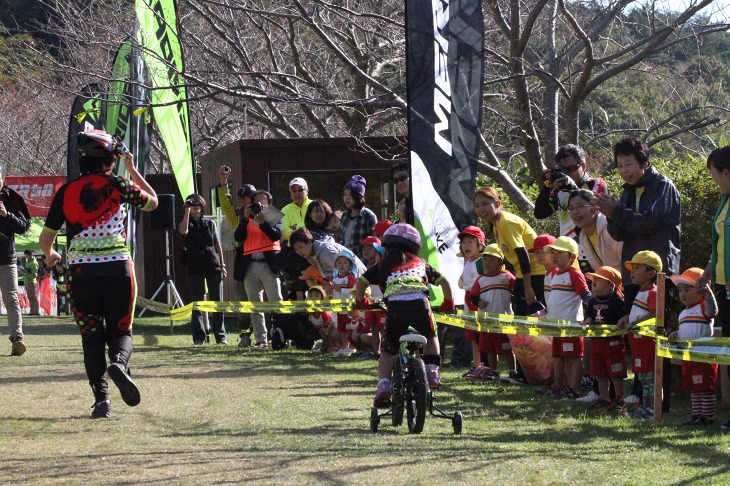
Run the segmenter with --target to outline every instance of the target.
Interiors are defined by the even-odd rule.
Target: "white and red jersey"
[[[641,317],[647,314],[656,314],[656,300],[657,288],[655,284],[651,288],[644,290],[640,290],[637,294],[632,305],[629,316],[629,321],[631,324],[635,324],[641,320],[645,320]]]
[[[678,321],[679,325],[677,338],[682,340],[699,338],[704,337],[711,337],[713,333],[714,316],[710,316],[706,315],[705,300],[701,299],[698,303],[685,309],[680,313]]]
[[[320,329],[332,327],[333,323],[331,314],[328,310],[320,313],[315,313],[309,314],[309,321],[313,325],[315,329]]]
[[[478,295],[480,301],[484,301],[488,304],[486,311],[492,313],[513,314],[511,303],[511,297],[514,292],[515,282],[515,277],[509,272],[504,270],[494,275],[482,275],[478,277],[471,289],[470,295]]]
[[[480,275],[477,266],[478,259],[473,261],[465,261],[463,271],[458,283],[459,287],[465,291],[465,304],[467,309],[472,310],[477,310],[477,306],[471,301],[471,290]]]
[[[635,373],[654,372],[655,339],[633,332],[629,334],[629,340],[632,351],[632,368]],[[656,314],[656,301],[657,287],[654,285],[648,289],[639,291],[633,302],[629,316],[629,323],[634,324],[643,320],[646,314]]]
[[[550,287],[550,291],[547,297],[547,317],[553,319],[557,319],[573,321],[579,321],[583,320],[583,305],[581,297],[588,289],[587,283],[583,274],[578,270],[572,267],[564,271],[553,269]]]
[[[544,297],[543,304],[547,304],[548,301],[551,288],[553,274],[552,270],[545,274],[544,279],[543,295]]]

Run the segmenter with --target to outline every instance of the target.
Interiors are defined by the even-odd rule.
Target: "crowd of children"
[[[663,270],[661,258],[653,251],[640,251],[624,265],[631,273],[631,282],[640,288],[626,315],[621,272],[607,265],[584,275],[578,268],[579,247],[573,238],[538,235],[529,251],[546,270],[543,296],[537,296],[545,305],[547,318],[581,323],[588,326],[613,325],[626,330],[628,334],[605,337],[552,337],[553,383],[536,389],[536,393],[553,398],[578,398],[584,373],[583,359],[590,365],[586,369],[597,383],[597,401],[587,401],[591,410],[644,419],[653,417],[655,339],[638,333],[637,324],[656,315],[657,274]],[[369,270],[362,275],[358,274],[349,251],[336,255],[333,276],[328,281],[313,265],[302,276],[309,286],[307,300],[359,299],[363,311],[311,313],[309,317],[322,342],[312,352],[343,356],[357,355],[381,360],[379,383],[375,404],[381,406],[389,402],[389,362],[398,338],[390,323],[386,332],[386,315],[361,303],[390,297],[388,308],[402,306],[393,302],[416,300],[417,312],[408,314],[413,324],[426,294],[426,282],[443,284],[443,277],[416,256],[414,250],[395,237],[401,229],[380,221],[377,226],[391,243],[383,245],[378,237],[370,236],[363,240],[359,248]],[[516,277],[505,268],[504,254],[496,243],[487,245],[483,230],[471,225],[458,234],[460,255],[465,261],[459,285],[465,292],[465,308],[472,311],[511,315]],[[717,312],[717,304],[709,286],[695,288],[702,269],[693,268],[671,278],[679,290],[679,299],[687,308],[679,315],[679,329],[669,335],[669,342],[711,336],[713,319]],[[500,380],[500,366],[508,373],[501,380],[516,384],[524,383],[518,372],[518,364],[508,336],[500,333],[467,331],[466,339],[471,343],[473,366],[463,377],[468,381],[485,382]],[[686,424],[705,425],[715,421],[715,385],[718,373],[716,365],[683,361],[682,372],[683,387],[691,393],[692,415]],[[628,349],[631,357],[631,368],[641,383],[642,399],[633,410],[628,410],[624,397],[624,381],[628,375]],[[438,352],[430,348],[429,377],[436,387],[440,386]],[[427,336],[434,325],[432,316],[428,312],[423,317]],[[386,251],[389,247],[400,255],[395,261]],[[382,271],[384,258],[391,271]]]

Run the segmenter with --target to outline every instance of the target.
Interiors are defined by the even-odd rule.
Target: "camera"
[[[200,203],[196,200],[191,198],[184,201],[184,207],[200,206]]]
[[[226,166],[222,166],[221,168],[222,172],[227,173],[229,173],[231,171],[230,167]]]
[[[259,202],[257,202],[252,204],[250,210],[253,215],[257,215],[261,213],[263,209],[263,205]]]
[[[114,155],[119,156],[123,156],[129,153],[129,150],[123,142],[118,138],[114,138],[111,142],[111,151]]]
[[[558,179],[561,178],[566,175],[562,168],[558,167],[552,167],[550,171],[551,177],[551,181],[554,182]]]

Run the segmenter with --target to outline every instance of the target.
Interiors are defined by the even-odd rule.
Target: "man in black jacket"
[[[30,222],[30,216],[25,202],[21,196],[5,185],[4,175],[0,171],[0,291],[7,311],[10,334],[9,338],[12,344],[11,356],[20,356],[27,350],[23,339],[21,311],[18,296],[18,278],[15,251],[15,234],[23,234],[28,230]]]

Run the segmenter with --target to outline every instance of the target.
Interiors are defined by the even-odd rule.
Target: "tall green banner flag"
[[[141,48],[141,54],[148,70],[152,89],[150,96],[154,118],[161,136],[181,194],[183,198],[196,192],[187,95],[183,77],[184,65],[178,30],[176,5],[174,0],[136,0],[136,12],[138,24],[137,39]]]

